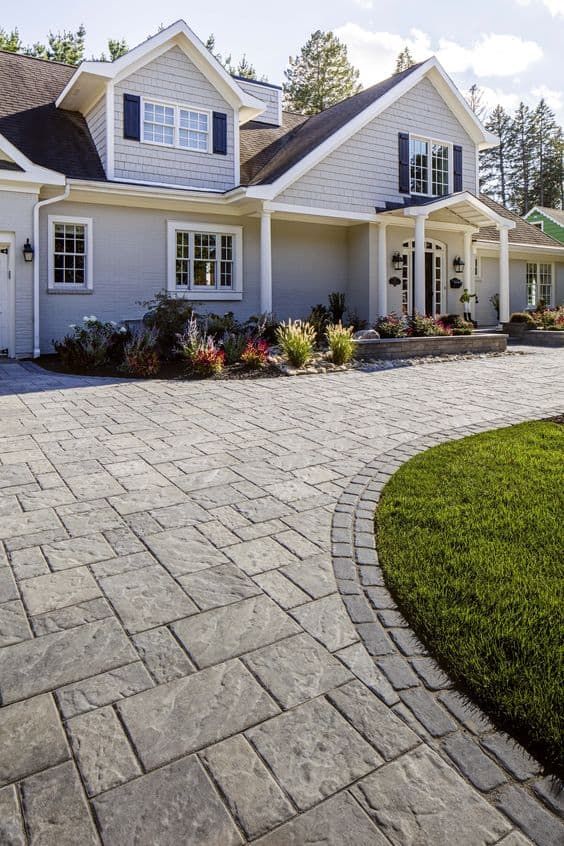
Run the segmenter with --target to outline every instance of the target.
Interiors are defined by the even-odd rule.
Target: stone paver
[[[533,760],[456,691],[411,632],[386,589],[371,536],[372,515],[385,480],[410,455],[455,436],[558,413],[564,370],[561,352],[530,350],[524,355],[429,364],[374,373],[352,373],[250,382],[141,382],[61,376],[27,363],[0,365],[0,784],[0,842],[10,844],[134,846],[259,843],[269,846],[356,846],[547,845],[562,841],[561,800]]]

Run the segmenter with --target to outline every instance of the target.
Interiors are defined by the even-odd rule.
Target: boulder
[[[380,338],[379,333],[374,329],[369,329],[367,330],[361,330],[354,333],[353,338],[356,340],[376,340]]]

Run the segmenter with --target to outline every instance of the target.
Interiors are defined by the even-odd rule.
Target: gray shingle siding
[[[201,189],[224,191],[233,187],[235,183],[234,156],[234,110],[181,50],[177,45],[115,86],[115,135],[114,172],[115,178],[179,185]],[[227,155],[216,155],[147,144],[129,140],[123,138],[123,93],[136,94],[150,99],[166,101],[221,112],[227,114]]]
[[[106,152],[106,95],[104,94],[85,117],[91,135],[105,170],[107,169]]]
[[[250,81],[248,82],[238,79],[236,81],[239,87],[256,98],[262,100],[267,107],[263,113],[253,119],[257,122],[274,125],[280,125],[280,104],[283,92],[279,89],[267,86],[254,84]]]
[[[463,148],[463,188],[476,193],[476,153],[474,144],[429,80],[423,79],[407,93],[277,197],[277,202],[322,208],[344,209],[364,213],[373,213],[376,205],[382,206],[387,202],[403,202],[404,196],[398,192],[398,132],[402,131],[425,135],[451,143],[460,144]]]

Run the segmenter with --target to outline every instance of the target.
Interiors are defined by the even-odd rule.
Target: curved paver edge
[[[382,690],[373,691],[477,791],[508,817],[515,827],[539,846],[553,846],[554,826],[562,825],[557,808],[546,798],[549,779],[557,792],[564,789],[562,783],[548,776],[542,778],[542,766],[506,733],[497,730],[485,713],[465,695],[458,691],[410,628],[386,586],[375,544],[373,517],[384,486],[400,466],[414,456],[434,446],[483,432],[503,428],[533,419],[529,416],[516,415],[495,421],[432,433],[399,445],[367,463],[362,472],[354,477],[339,499],[334,511],[331,532],[333,568],[339,592],[351,619],[382,680]],[[561,414],[561,407],[543,415],[543,419]],[[390,684],[400,701],[395,704],[389,694]]]

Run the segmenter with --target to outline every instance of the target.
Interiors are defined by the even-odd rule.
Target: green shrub
[[[472,328],[468,327],[455,327],[451,330],[453,336],[464,336],[472,334]]]
[[[353,327],[343,327],[341,323],[328,325],[326,335],[333,363],[337,365],[342,365],[351,361],[354,356],[356,348],[356,343],[352,336],[353,334]]]
[[[63,364],[70,368],[94,368],[113,363],[122,362],[124,345],[129,337],[129,330],[124,326],[119,326],[114,322],[101,322],[95,315],[84,316],[82,325],[69,325],[73,333],[67,335],[61,340],[54,342],[54,347]]]
[[[444,325],[441,320],[430,316],[421,315],[416,312],[407,318],[407,323],[406,334],[410,337],[420,337],[441,336],[452,335],[452,330]]]
[[[158,350],[163,359],[171,359],[177,351],[177,336],[183,332],[185,326],[195,313],[191,304],[182,298],[178,298],[164,292],[159,292],[153,300],[144,302],[141,304],[149,309],[143,318],[143,323],[147,328],[156,330]]]
[[[157,348],[158,340],[158,334],[156,329],[150,329],[142,328],[132,333],[124,348],[124,359],[120,369],[133,376],[140,377],[149,377],[156,376],[160,368],[160,360]]]
[[[374,329],[377,330],[381,338],[387,339],[392,338],[405,337],[406,333],[406,323],[405,318],[399,316],[394,312],[387,315],[379,317],[374,324]]]
[[[246,348],[248,341],[248,337],[242,333],[228,332],[223,335],[222,345],[225,355],[225,360],[226,364],[231,365],[238,363],[241,359],[242,355]]]
[[[280,324],[277,330],[277,340],[290,364],[295,367],[302,367],[309,362],[312,356],[316,337],[314,328],[309,323],[298,320],[295,321],[289,320]]]
[[[228,312],[223,315],[212,313],[202,316],[201,320],[205,323],[206,330],[206,334],[213,337],[217,340],[222,340],[226,334],[235,334],[241,332],[241,326],[235,317],[233,312]]]
[[[532,316],[529,312],[513,312],[510,317],[510,323],[524,323],[530,326],[534,326],[535,322]]]
[[[333,324],[337,324],[342,322],[346,310],[345,301],[345,294],[341,292],[331,292],[328,297],[330,317]]]
[[[313,306],[307,319],[307,322],[314,328],[316,337],[316,343],[319,345],[325,336],[326,330],[330,322],[330,313],[328,309],[321,304]]]
[[[468,329],[472,330],[473,326],[471,322],[465,320],[461,315],[457,314],[449,314],[445,315],[442,315],[439,319],[443,325],[452,329]]]

